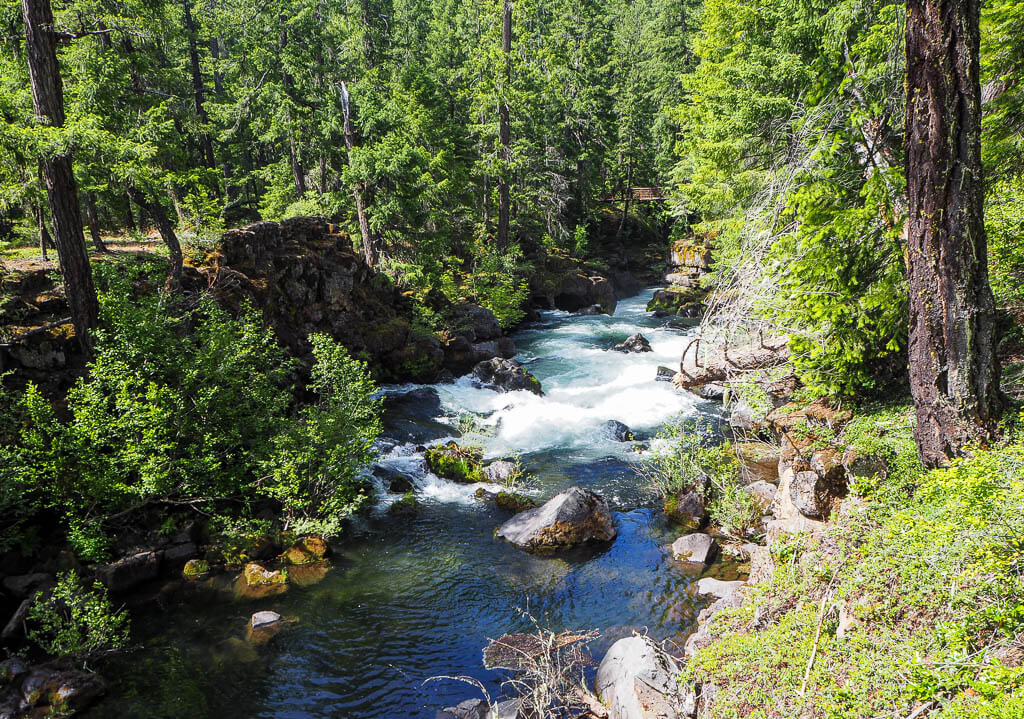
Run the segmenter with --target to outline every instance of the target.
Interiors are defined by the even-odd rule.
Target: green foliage
[[[439,476],[453,481],[465,483],[472,483],[484,481],[481,464],[482,456],[479,449],[472,447],[461,447],[454,442],[450,442],[445,445],[428,448],[425,453],[425,460],[430,470]]]
[[[711,427],[698,421],[680,419],[666,424],[659,432],[649,456],[645,458],[639,468],[649,485],[663,497],[667,497],[695,489],[702,490],[709,485],[725,486],[734,482],[739,473],[739,464],[730,444],[715,440],[714,431]]]
[[[123,609],[114,609],[102,584],[95,581],[91,587],[83,585],[75,571],[58,575],[57,583],[50,591],[37,594],[29,610],[29,639],[50,656],[67,657],[82,663],[120,649],[128,643],[129,619]]]
[[[488,244],[477,244],[473,267],[468,277],[471,300],[492,311],[502,328],[507,329],[516,325],[525,315],[525,310],[529,296],[529,283],[527,277],[530,267],[524,263],[521,249],[516,244],[505,253]]]
[[[275,437],[273,450],[263,466],[267,474],[265,490],[281,502],[285,510],[286,528],[302,534],[309,533],[332,535],[340,531],[342,520],[353,512],[366,500],[367,489],[358,474],[372,458],[371,446],[380,432],[380,401],[373,397],[376,387],[368,375],[365,364],[352,358],[342,346],[326,335],[316,334],[310,337],[315,362],[309,387],[317,396],[317,401],[301,410],[298,420]]]
[[[916,476],[917,489],[873,495],[862,508],[845,514],[821,545],[798,539],[790,547],[774,546],[775,571],[772,580],[756,588],[742,607],[719,614],[711,621],[719,639],[690,659],[682,679],[713,682],[719,689],[711,717],[763,716],[875,717],[890,711],[904,717],[922,703],[933,702],[931,715],[947,718],[1014,716],[1009,707],[1019,707],[1024,671],[1009,658],[1024,626],[1020,554],[1024,533],[1024,445],[1018,443],[982,452],[947,469],[926,472],[909,466],[898,468],[894,481],[906,488],[906,477]],[[904,457],[908,424],[905,410],[891,407],[854,420],[846,434],[859,452],[876,452],[885,457]],[[812,666],[803,691],[806,667]]]

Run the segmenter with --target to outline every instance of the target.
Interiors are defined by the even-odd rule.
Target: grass
[[[715,684],[719,690],[711,717],[805,718],[904,717],[927,704],[929,719],[1006,718],[1024,716],[1024,513],[1024,439],[1012,436],[1004,446],[983,452],[948,469],[925,472],[906,459],[914,454],[907,408],[887,408],[856,418],[842,438],[857,449],[886,457],[891,468],[886,480],[866,480],[854,488],[861,507],[837,519],[826,540],[814,545],[806,540],[773,547],[776,566],[772,580],[754,588],[743,607],[717,614],[711,626],[720,639],[697,653],[684,670],[684,681]]]

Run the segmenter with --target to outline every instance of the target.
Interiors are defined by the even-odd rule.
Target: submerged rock
[[[435,719],[491,719],[491,710],[489,704],[484,699],[470,699],[464,701],[453,707],[448,707],[440,711],[435,714]]]
[[[601,314],[605,314],[602,308],[599,304],[594,304],[580,309],[572,313],[573,315],[580,316],[592,316]]]
[[[408,517],[416,515],[419,512],[420,504],[414,493],[410,491],[406,493],[398,500],[388,506],[388,514],[395,516],[403,516]]]
[[[650,343],[642,333],[637,333],[611,348],[615,351],[627,353],[638,353],[651,352],[652,350]]]
[[[695,698],[692,692],[682,689],[676,680],[682,667],[649,637],[636,635],[618,640],[610,648],[599,666],[595,680],[595,691],[608,708],[608,719],[670,719],[693,716],[695,710]]]
[[[86,708],[107,690],[102,678],[90,672],[74,670],[63,670],[46,666],[38,666],[19,672],[0,692],[0,716],[8,717],[69,715]]]
[[[537,507],[536,502],[530,498],[513,492],[501,491],[496,494],[494,498],[495,505],[500,509],[513,513],[517,513],[529,510]]]
[[[439,477],[462,483],[472,483],[485,481],[481,464],[482,454],[479,450],[462,448],[453,441],[443,445],[427,448],[425,452],[425,458],[428,468]]]
[[[706,534],[694,533],[678,538],[672,545],[672,551],[675,558],[679,560],[702,565],[706,565],[711,562],[718,550],[718,546],[714,538]]]
[[[381,480],[389,492],[394,493],[403,494],[414,489],[415,484],[411,476],[394,468],[381,464],[375,464],[371,470],[372,474],[377,478]]]
[[[486,388],[505,392],[521,390],[525,390],[538,395],[543,395],[540,381],[514,360],[497,358],[478,363],[475,367],[472,374],[474,379]]]
[[[523,512],[509,520],[497,530],[496,535],[524,550],[540,554],[545,554],[567,549],[589,542],[605,542],[614,539],[616,532],[607,502],[597,494],[579,487],[572,487],[557,495],[540,507]]]

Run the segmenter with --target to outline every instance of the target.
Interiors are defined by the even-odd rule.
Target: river
[[[413,519],[388,516],[387,499],[345,542],[331,572],[319,583],[251,603],[156,594],[150,609],[137,616],[132,631],[139,647],[103,672],[112,680],[108,697],[87,714],[92,717],[240,717],[373,719],[391,717],[431,719],[437,709],[474,696],[474,688],[457,681],[425,681],[436,675],[467,675],[483,682],[494,696],[500,694],[501,672],[484,670],[480,653],[488,638],[510,631],[529,631],[534,621],[550,629],[598,629],[603,635],[591,646],[598,658],[614,639],[639,630],[681,644],[708,600],[694,596],[694,581],[702,575],[672,561],[666,546],[679,535],[668,525],[632,467],[638,456],[632,444],[615,441],[603,427],[609,419],[625,423],[643,438],[680,413],[693,417],[715,409],[655,378],[658,365],[675,366],[688,339],[685,331],[668,328],[644,311],[651,290],[620,302],[614,316],[572,316],[562,312],[543,312],[539,321],[515,334],[521,360],[543,384],[543,398],[524,392],[502,394],[474,387],[466,378],[435,387],[443,406],[436,417],[413,402],[391,419],[382,462],[415,475],[421,508]],[[465,416],[476,417],[473,440],[483,445],[487,458],[517,455],[534,479],[524,490],[540,502],[573,483],[595,490],[610,501],[619,537],[608,547],[555,558],[535,558],[494,538],[494,530],[509,515],[474,498],[474,487],[451,483],[426,473],[414,445],[469,428]],[[298,621],[267,644],[255,648],[242,640],[250,613],[269,608]],[[614,353],[607,349],[639,330],[651,341],[652,353]],[[384,388],[392,397],[422,388],[404,386]],[[720,565],[711,570],[719,577],[731,570]]]

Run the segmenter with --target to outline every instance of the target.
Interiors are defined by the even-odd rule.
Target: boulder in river
[[[669,368],[663,366],[659,366],[656,373],[655,380],[665,382],[672,382],[675,376],[676,372]]]
[[[443,414],[440,396],[433,387],[421,387],[405,393],[386,394],[383,399],[383,414],[382,421],[385,435],[404,442],[422,443],[441,438],[451,434],[451,427],[442,423],[436,419]]]
[[[470,699],[464,701],[453,707],[448,707],[440,711],[435,714],[435,719],[491,719],[491,710],[488,702],[482,699]]]
[[[577,487],[571,487],[557,495],[540,507],[520,513],[499,527],[495,535],[525,550],[540,554],[548,554],[568,549],[590,542],[605,542],[614,539],[616,532],[607,502],[594,492]]]
[[[668,518],[686,530],[691,531],[702,528],[708,519],[708,514],[701,494],[695,490],[668,495],[664,501],[664,510]]]
[[[513,359],[494,358],[475,365],[473,372],[473,378],[483,387],[497,391],[509,392],[510,391],[525,390],[538,395],[543,395],[540,381]]]
[[[244,567],[243,576],[246,584],[251,587],[274,585],[283,585],[287,583],[287,572],[284,570],[269,570],[257,563],[251,562]]]
[[[604,433],[609,436],[614,440],[622,442],[635,441],[635,436],[628,426],[623,423],[616,420],[609,420],[603,424]]]
[[[497,460],[492,462],[483,468],[483,474],[485,481],[496,484],[508,484],[516,481],[522,474],[522,470],[519,464],[513,461],[507,460]]]
[[[709,577],[704,577],[696,582],[696,589],[698,594],[703,595],[710,595],[719,598],[728,597],[745,585],[744,581],[725,581]]]
[[[718,546],[713,537],[702,533],[695,533],[679,537],[672,545],[673,556],[679,560],[705,566],[711,562],[718,550]]]
[[[651,352],[652,350],[650,343],[642,333],[637,333],[611,348],[615,351],[626,353],[638,353]]]
[[[389,492],[401,494],[415,490],[415,484],[411,476],[390,466],[382,464],[375,464],[371,470],[374,476],[381,480]]]
[[[100,675],[78,670],[65,670],[47,666],[37,666],[22,672],[0,691],[0,716],[6,717],[70,715],[85,708],[105,691],[106,686]]]
[[[110,591],[115,593],[129,590],[142,583],[156,577],[159,573],[162,553],[155,551],[146,551],[137,553],[101,567],[97,572],[98,576]]]
[[[453,323],[455,330],[466,335],[473,342],[479,342],[496,339],[501,336],[501,326],[492,311],[481,306],[470,303],[462,303],[452,307],[452,313],[456,318]]]
[[[329,552],[329,547],[326,541],[321,537],[313,535],[298,538],[284,553],[283,558],[291,565],[302,565],[317,562],[323,560]]]
[[[453,481],[463,483],[472,483],[485,481],[481,465],[482,453],[478,450],[461,447],[453,441],[443,445],[427,448],[425,452],[425,459],[429,469],[438,476]]]
[[[599,304],[592,305],[581,308],[573,313],[573,315],[580,316],[593,316],[605,313]]]
[[[608,708],[608,719],[665,719],[694,716],[695,710],[695,695],[678,685],[677,678],[681,669],[679,664],[648,636],[635,635],[618,640],[612,645],[599,666],[595,680],[595,690],[601,700]]]

